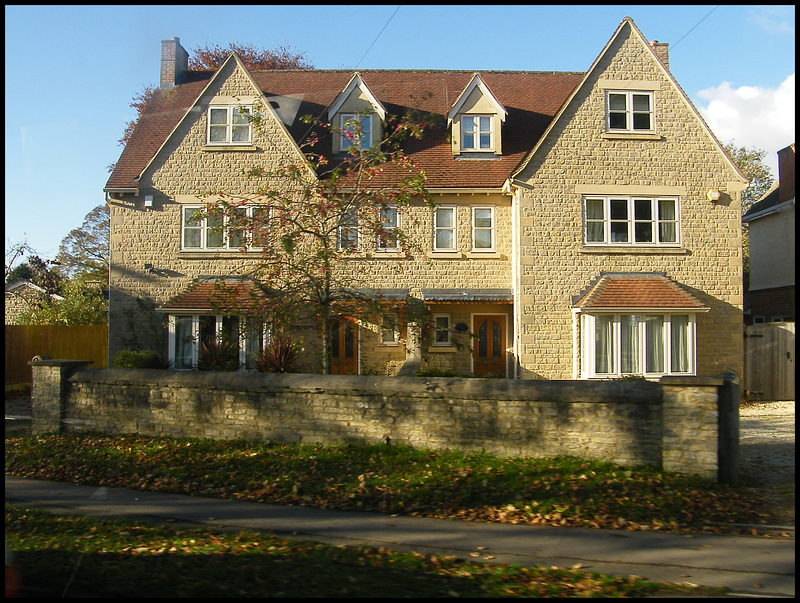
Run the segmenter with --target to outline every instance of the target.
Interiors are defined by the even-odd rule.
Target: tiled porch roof
[[[261,286],[252,281],[211,280],[197,282],[161,306],[159,312],[220,311],[227,309],[236,310],[237,312],[257,310],[261,301],[266,299],[267,293]]]
[[[661,274],[604,274],[573,306],[585,310],[678,310],[706,311],[710,309],[698,299],[675,282]]]

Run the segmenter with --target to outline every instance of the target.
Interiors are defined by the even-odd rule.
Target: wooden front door
[[[331,354],[331,374],[346,375],[358,375],[358,357],[357,320],[348,316],[341,316],[332,320],[330,330]]]
[[[505,315],[474,315],[473,320],[473,332],[477,337],[473,340],[474,352],[474,375],[479,376],[497,376],[506,377],[506,346],[505,325],[506,319]]]

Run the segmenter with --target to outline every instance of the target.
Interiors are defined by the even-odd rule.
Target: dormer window
[[[372,122],[373,115],[367,114],[344,113],[340,115],[340,128],[339,132],[340,142],[340,152],[348,152],[353,146],[357,149],[366,149],[371,147],[373,143],[372,136],[373,133]]]
[[[492,151],[494,147],[493,143],[492,124],[492,117],[488,115],[463,115],[461,119],[461,132],[462,136],[461,149],[465,151]]]
[[[208,107],[208,120],[207,141],[209,145],[250,145],[252,132],[251,122],[248,116],[252,111],[252,107],[232,106],[216,106]]]
[[[625,91],[607,90],[607,131],[612,132],[630,132],[651,133],[655,132],[654,121],[654,93],[649,91]]]

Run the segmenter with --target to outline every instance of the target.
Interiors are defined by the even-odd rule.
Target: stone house
[[[769,322],[795,322],[795,146],[793,144],[778,151],[778,183],[751,207],[743,216],[743,222],[749,224],[750,266],[750,318],[754,324]]]
[[[326,115],[331,123],[361,113],[365,137],[379,131],[388,114],[412,105],[441,117],[442,128],[407,150],[425,171],[436,206],[415,205],[393,219],[419,224],[413,234],[424,252],[409,258],[368,241],[341,269],[363,282],[378,283],[381,295],[399,308],[416,303],[429,311],[431,332],[424,336],[399,313],[390,324],[344,313],[332,326],[336,372],[397,374],[409,366],[449,369],[457,373],[528,379],[602,379],[628,376],[711,375],[742,371],[742,283],[741,192],[747,184],[669,71],[667,44],[648,42],[629,17],[624,19],[587,72],[345,71],[341,70],[249,71],[234,53],[216,72],[187,72],[187,54],[176,37],[162,43],[161,85],[142,114],[104,190],[111,209],[109,355],[129,346],[144,346],[145,326],[164,318],[168,328],[155,341],[181,369],[196,363],[198,343],[211,334],[238,333],[242,367],[251,367],[254,351],[266,340],[264,330],[212,309],[212,281],[240,274],[257,261],[258,252],[233,248],[190,217],[205,201],[200,191],[252,192],[242,172],[256,163],[276,165],[298,156],[298,144],[307,128],[298,118],[303,114]],[[269,105],[265,127],[257,131],[237,117],[237,111],[260,100]],[[334,135],[329,153],[336,155],[342,142]],[[313,351],[314,341],[305,341],[306,353]]]
[[[23,280],[5,285],[5,325],[12,325],[20,324],[21,317],[40,305],[47,303],[48,294],[45,289],[26,280]],[[65,299],[57,294],[49,294],[50,303],[57,303]]]

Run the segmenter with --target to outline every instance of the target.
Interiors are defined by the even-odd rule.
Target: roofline
[[[650,313],[654,312],[665,313],[707,312],[710,311],[710,307],[705,306],[679,307],[660,307],[638,306],[626,306],[610,307],[594,308],[596,307],[585,308],[578,306],[573,306],[572,311],[578,313],[590,313],[595,314],[599,313],[638,312]]]
[[[265,108],[269,113],[282,127],[289,141],[299,154],[301,158],[306,165],[310,175],[317,177],[310,167],[304,154],[284,124],[270,104],[265,94],[255,82],[236,52],[231,52],[229,56],[217,70],[203,89],[156,151],[135,180],[140,180],[154,162],[178,129],[185,121],[192,111],[199,103],[210,87],[214,84],[230,61],[235,61],[237,67],[241,67],[256,93],[261,99]]]
[[[778,204],[752,214],[743,216],[742,221],[746,223],[777,213],[781,213],[790,209],[795,206],[795,198],[793,198]]]
[[[680,95],[691,111],[697,118],[706,132],[714,143],[736,175],[740,177],[742,182],[746,185],[748,181],[732,161],[730,157],[671,73],[663,64],[634,22],[631,17],[625,17],[584,76],[582,80],[564,103],[559,111],[537,143],[520,165],[511,175],[509,179],[513,180],[525,169],[561,118],[578,93],[584,86],[612,44],[620,34],[624,26],[628,25],[650,54],[663,73],[676,88]]]
[[[367,95],[369,103],[372,105],[382,120],[386,120],[386,110],[382,103],[376,98],[369,87],[363,79],[358,71],[355,71],[350,80],[343,90],[339,92],[327,109],[328,120],[330,121],[333,116],[338,113],[344,103],[350,96],[357,87]]]

